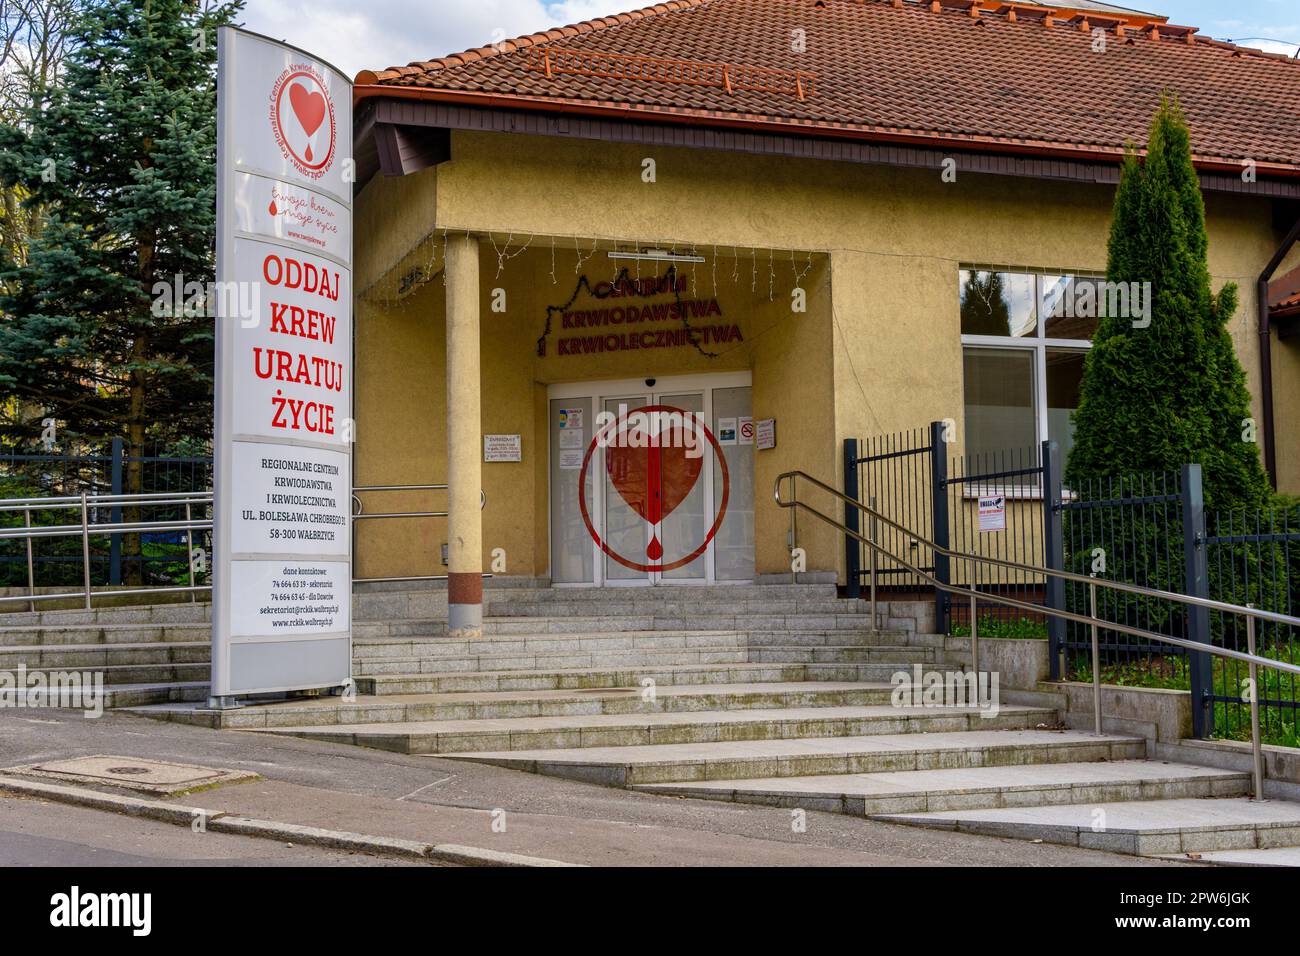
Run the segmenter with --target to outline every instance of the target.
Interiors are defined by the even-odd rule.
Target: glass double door
[[[703,581],[707,576],[705,555],[711,514],[707,459],[713,457],[705,428],[705,394],[702,390],[676,393],[646,393],[605,397],[602,405],[610,424],[601,443],[599,472],[604,526],[602,554],[604,582],[611,585],[657,583],[663,581]]]
[[[640,383],[606,383],[587,396],[550,397],[552,581],[556,583],[628,586],[753,580],[753,446],[748,373],[669,380],[659,389]],[[561,386],[559,390],[572,391],[581,386]]]

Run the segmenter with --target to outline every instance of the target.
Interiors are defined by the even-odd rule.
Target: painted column
[[[446,277],[447,372],[449,523],[448,551],[449,633],[454,636],[480,636],[482,629],[482,566],[481,453],[479,279],[478,239],[463,236],[448,238],[445,263]]]

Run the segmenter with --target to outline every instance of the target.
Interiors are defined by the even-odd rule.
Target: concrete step
[[[453,752],[511,751],[562,748],[598,748],[723,742],[742,740],[777,740],[1005,729],[1026,729],[1055,718],[1054,710],[1010,707],[990,718],[975,708],[896,708],[886,704],[877,706],[733,710],[710,712],[541,717],[345,724],[326,727],[296,726],[270,728],[261,731],[413,754],[439,754]]]
[[[490,633],[473,640],[443,634],[431,636],[353,636],[354,657],[410,656],[539,651],[558,649],[623,650],[644,647],[741,646],[752,647],[787,645],[806,647],[829,645],[902,648],[943,647],[943,638],[937,635],[910,635],[904,632],[766,632],[679,630],[614,631],[612,632]]]
[[[354,675],[364,676],[507,670],[545,670],[553,668],[595,668],[693,664],[749,663],[866,664],[892,665],[894,671],[932,660],[934,652],[928,649],[839,646],[746,648],[742,646],[724,645],[720,646],[653,648],[586,651],[576,649],[514,653],[396,657],[362,657],[354,660]]]
[[[870,631],[869,619],[858,615],[809,615],[688,613],[673,615],[651,614],[615,614],[559,616],[484,617],[483,635],[591,633],[619,633],[633,631],[737,631],[767,633],[802,632],[812,633],[847,632],[866,633]],[[438,617],[368,619],[354,617],[354,638],[363,639],[390,637],[437,637],[447,635],[446,616]],[[912,632],[908,627],[886,628],[899,634]]]
[[[883,705],[891,701],[892,685],[841,682],[661,685],[649,696],[639,686],[573,690],[543,690],[379,696],[359,696],[353,703],[334,698],[278,702],[239,710],[214,712],[191,707],[156,706],[140,709],[143,715],[225,728],[258,728],[288,726],[330,726],[347,723],[394,723],[418,721],[500,719],[530,717],[580,717],[602,714],[693,713],[708,711],[783,708],[810,708]],[[221,720],[207,719],[215,713]]]
[[[1236,796],[1250,793],[1250,774],[1148,760],[1124,760],[1109,762],[1038,764],[855,774],[761,778],[648,785],[637,787],[648,792],[788,808],[811,809],[860,815],[925,812],[1084,803]]]
[[[862,664],[834,665],[742,663],[718,665],[677,665],[593,668],[560,668],[453,673],[410,673],[359,677],[356,681],[359,692],[381,696],[442,693],[553,690],[583,690],[644,687],[647,680],[657,687],[719,685],[744,683],[835,682],[888,682],[899,667],[892,664]]]
[[[645,604],[685,603],[694,607],[715,603],[760,603],[803,600],[827,601],[836,599],[835,585],[763,585],[667,586],[648,588],[555,588],[548,586],[499,586],[488,580],[485,587],[484,601],[489,613],[494,605],[507,606],[522,603],[547,603],[603,605],[633,602]],[[354,595],[354,615],[359,619],[430,616],[447,608],[446,588],[416,588],[376,590],[368,588]]]
[[[628,601],[656,602],[715,603],[837,600],[837,587],[832,584],[725,584],[705,585],[683,584],[648,587],[565,587],[561,586],[515,587],[494,587],[490,584],[484,588],[485,601],[489,606],[500,603],[551,601],[562,603],[586,602],[593,603]]]
[[[103,686],[103,708],[114,709],[152,705],[206,701],[210,684],[205,681],[186,681],[182,682],[134,683]],[[84,709],[85,697],[78,691],[72,692],[64,685],[39,689],[27,689],[26,706],[45,706]]]
[[[1142,856],[1163,856],[1214,851],[1269,849],[1300,846],[1300,805],[1283,801],[1255,801],[1239,797],[1216,799],[1179,799],[974,810],[960,810],[930,813],[875,814],[872,819],[1002,837],[1035,840]]]
[[[657,745],[447,753],[442,756],[619,787],[696,780],[717,780],[990,766],[1138,759],[1146,757],[1146,741],[1142,738],[1103,736],[1068,731],[1008,730],[972,731]]]
[[[16,611],[0,611],[0,630],[15,627],[27,628],[49,626],[88,625],[205,623],[211,620],[210,603],[206,601],[111,607],[98,606],[91,609]]]
[[[100,644],[57,644],[41,646],[0,647],[0,669],[11,669],[22,665],[29,669],[80,668],[97,669],[114,666],[157,664],[191,664],[206,663],[210,658],[210,640],[185,642],[155,641]]]
[[[1205,864],[1223,866],[1262,867],[1300,867],[1300,845],[1289,847],[1273,847],[1265,849],[1247,849],[1201,852],[1195,855],[1198,861]],[[1169,855],[1170,859],[1188,860],[1187,855]]]
[[[13,628],[8,627],[0,628],[0,648],[69,645],[112,644],[159,642],[192,642],[210,639],[211,624],[200,623],[160,624],[121,623],[97,625],[76,624]]]
[[[743,632],[688,631],[684,632],[654,631],[630,631],[618,634],[596,633],[502,635],[472,640],[444,637],[422,639],[400,638],[370,638],[353,641],[353,655],[356,660],[389,657],[450,657],[495,654],[539,654],[610,651],[684,649],[694,647],[748,647]]]
[[[695,600],[648,601],[631,598],[620,599],[616,594],[614,599],[599,601],[575,601],[558,598],[549,600],[507,601],[492,600],[486,605],[485,613],[493,617],[531,616],[536,617],[586,616],[598,613],[608,615],[636,615],[691,616],[696,614],[801,616],[850,614],[860,616],[855,607],[837,599],[768,601],[722,601],[704,604]]]
[[[171,703],[189,703],[206,702],[209,696],[210,686],[208,680],[126,684],[105,687],[107,700],[106,706],[114,709]]]
[[[56,665],[52,666],[27,667],[27,675],[45,674],[48,680],[49,675],[62,671],[84,669],[103,674],[105,688],[130,685],[208,682],[210,678],[210,665],[206,660],[198,663],[166,663],[120,664],[74,668]],[[8,669],[4,665],[0,665],[0,670]]]

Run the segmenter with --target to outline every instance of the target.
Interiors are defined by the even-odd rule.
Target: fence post
[[[1042,491],[1044,562],[1046,568],[1057,571],[1064,570],[1062,464],[1057,443],[1046,439],[1042,444],[1042,469],[1043,487]],[[1065,645],[1066,622],[1057,616],[1049,615],[1048,622],[1050,681],[1062,680],[1061,660]],[[1054,610],[1065,610],[1065,588],[1063,579],[1048,575],[1045,584],[1045,602],[1047,607]]]
[[[1181,475],[1181,497],[1184,563],[1184,593],[1190,596],[1209,598],[1207,566],[1205,518],[1201,466],[1197,464],[1184,464]],[[1201,652],[1189,652],[1188,659],[1192,708],[1193,738],[1207,738],[1213,729],[1212,710],[1213,675],[1211,655]],[[1189,606],[1186,612],[1187,638],[1206,645],[1211,642],[1208,608]]]
[[[857,599],[861,594],[861,545],[859,540],[845,534],[845,548],[847,597]],[[844,494],[857,502],[860,493],[858,479],[858,440],[849,438],[844,440],[843,451],[844,481]],[[860,532],[860,513],[858,509],[846,503],[844,509],[846,527],[856,532]]]
[[[930,424],[931,491],[932,511],[932,540],[941,548],[949,548],[949,517],[947,476],[947,457],[944,436],[945,422],[935,421]],[[949,629],[949,615],[950,599],[948,594],[940,589],[935,588],[935,627],[938,634],[947,634]],[[950,573],[950,559],[937,551],[933,554],[935,579],[944,584],[951,584]]]
[[[123,439],[115,437],[112,441],[111,492],[114,496],[122,494]],[[110,535],[110,560],[109,583],[114,586],[121,585],[121,536],[115,533]],[[111,510],[111,522],[116,524],[122,522],[122,510],[120,505],[114,505]]]

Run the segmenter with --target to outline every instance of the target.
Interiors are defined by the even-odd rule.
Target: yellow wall
[[[531,248],[503,263],[486,239],[482,248],[484,431],[523,435],[524,463],[485,465],[485,548],[506,547],[511,574],[546,573],[545,385],[555,382],[753,368],[755,418],[778,418],[778,450],[757,455],[758,570],[784,570],[787,515],[770,504],[771,479],[782,469],[799,468],[837,481],[840,442],[952,417],[961,435],[962,394],[957,271],[961,263],[1061,270],[1103,270],[1113,188],[959,173],[956,183],[943,183],[938,172],[484,133],[454,133],[451,162],[405,179],[374,178],[357,202],[358,481],[441,481],[446,458],[442,381],[442,289],[437,278],[396,305],[390,304],[402,279],[436,273],[442,230],[492,235],[512,253],[533,236]],[[614,353],[593,361],[533,354],[547,304],[561,304],[573,291],[576,257],[591,255],[593,238],[662,246],[692,247],[717,263],[724,312],[744,327],[746,344],[713,361],[683,349]],[[1210,231],[1210,268],[1216,285],[1237,280],[1242,302],[1230,327],[1258,405],[1258,359],[1253,280],[1278,243],[1266,201],[1214,194],[1206,197]],[[387,533],[381,546],[372,527],[359,535],[359,574],[428,573],[433,538],[420,538],[417,556],[402,535]],[[1278,348],[1278,446],[1284,487],[1300,488],[1300,457],[1284,425],[1300,419],[1293,353]],[[834,535],[805,520],[799,530],[813,569],[840,566]],[[806,316],[789,310],[791,279],[805,261],[814,252]],[[584,267],[595,276],[611,271],[603,244]],[[492,288],[507,290],[507,313],[488,311]],[[711,263],[700,267],[696,282],[712,289]],[[655,159],[656,182],[642,180],[645,158]],[[775,271],[774,299],[768,302],[769,254]],[[749,274],[752,254],[758,258],[757,282]],[[550,279],[553,238],[557,280]]]

